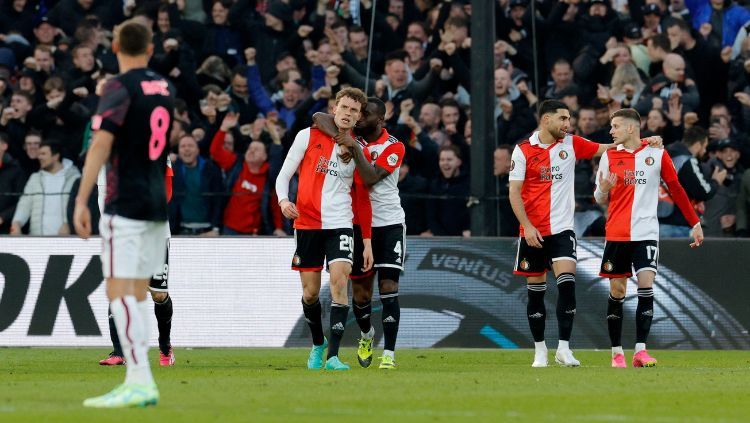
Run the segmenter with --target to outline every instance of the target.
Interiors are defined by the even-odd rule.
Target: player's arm
[[[600,162],[596,180],[596,188],[594,192],[594,198],[599,205],[606,206],[609,202],[609,192],[616,183],[617,179],[617,175],[609,172],[608,154],[604,154]]]
[[[371,242],[372,232],[372,208],[369,195],[369,191],[361,179],[357,171],[354,175],[353,196],[354,203],[353,211],[360,226],[364,245],[363,258],[364,267],[362,271],[368,271],[372,268],[374,261]]]
[[[517,145],[514,149],[512,156],[511,170],[509,176],[509,198],[513,212],[524,230],[524,235],[528,244],[533,247],[538,248],[542,247],[543,238],[540,233],[533,225],[530,221],[526,212],[521,193],[525,181],[526,165],[526,160],[524,154]]]
[[[341,131],[334,138],[337,143],[348,148],[352,155],[357,169],[364,183],[370,188],[392,173],[377,164],[371,164],[365,155],[363,150],[351,136],[348,132]]]
[[[339,130],[335,124],[334,117],[333,115],[321,112],[317,112],[313,114],[313,120],[315,127],[316,127],[325,134],[331,137],[334,137],[338,134]]]
[[[289,194],[289,184],[303,159],[308,146],[310,135],[310,129],[306,128],[298,133],[283,164],[276,181],[275,187],[278,198],[278,203],[284,216],[290,219],[295,219],[299,217],[295,204],[290,202],[288,198]]]
[[[89,237],[92,231],[90,211],[88,208],[88,201],[98,176],[100,170],[109,158],[114,140],[114,136],[111,132],[104,130],[99,130],[94,133],[92,141],[87,153],[79,187],[78,194],[75,201],[74,220],[74,225],[77,233],[85,239]]]
[[[661,171],[661,177],[664,181],[669,189],[670,195],[687,221],[692,227],[691,234],[694,240],[690,247],[697,247],[701,245],[704,239],[699,217],[697,215],[685,191],[679,182],[678,176],[673,163],[668,153],[664,151],[662,156]]]
[[[641,140],[643,145],[647,145],[651,147],[658,148],[662,148],[664,147],[662,138],[659,136],[651,136]],[[600,156],[609,149],[616,148],[617,144],[612,143],[608,144],[597,144],[598,148],[596,152],[592,157],[596,157]],[[576,136],[575,138],[578,138],[585,141],[592,142]],[[591,157],[581,157],[577,155],[578,158],[593,158]]]

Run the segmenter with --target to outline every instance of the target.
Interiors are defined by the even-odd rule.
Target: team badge
[[[655,161],[653,157],[650,156],[645,159],[645,164],[649,166],[651,166],[653,165]]]
[[[613,269],[613,264],[609,261],[608,261],[603,264],[603,270],[606,272],[611,272]]]
[[[370,153],[371,157],[371,160],[374,161],[377,159],[378,155],[379,154],[375,151],[374,151]]]
[[[299,255],[295,254],[292,262],[294,266],[299,266],[301,262],[301,259]]]
[[[387,157],[387,161],[390,166],[394,166],[397,164],[398,160],[398,155],[394,153]]]
[[[520,268],[523,270],[528,270],[530,267],[530,262],[525,259],[523,259],[520,263]]]
[[[562,149],[559,153],[560,160],[561,159],[563,160],[567,159],[568,155],[567,151],[563,150]]]
[[[516,161],[512,160],[511,161],[510,171],[513,171],[515,166],[515,162]]]

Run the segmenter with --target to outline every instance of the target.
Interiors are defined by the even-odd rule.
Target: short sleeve
[[[383,150],[379,157],[376,159],[375,164],[391,173],[400,167],[405,154],[405,148],[403,143],[399,142],[392,144]]]
[[[578,136],[572,136],[573,142],[573,146],[575,154],[577,159],[591,159],[595,156],[599,149],[600,144],[588,140]]]
[[[518,144],[514,149],[511,159],[511,165],[509,177],[509,180],[516,180],[521,181],[525,180],[526,166],[526,158]]]
[[[114,134],[123,124],[130,105],[130,96],[127,89],[118,78],[113,78],[105,84],[102,94],[100,98],[96,113],[92,118],[92,129],[97,130],[102,129]]]

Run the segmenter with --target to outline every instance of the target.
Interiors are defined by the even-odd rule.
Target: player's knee
[[[370,302],[373,294],[372,285],[371,281],[369,284],[369,288],[367,283],[357,281],[352,283],[352,297],[355,303],[364,304]]]
[[[313,304],[318,301],[319,296],[318,292],[313,292],[312,290],[308,291],[309,290],[303,290],[303,301],[307,304]]]
[[[610,285],[610,295],[614,298],[624,298],[626,294],[626,284],[612,283]]]
[[[399,287],[398,281],[396,281],[392,279],[380,279],[379,282],[379,292],[397,292]]]
[[[168,299],[169,295],[167,292],[162,292],[150,291],[153,301],[157,303],[162,303],[164,302]]]
[[[401,270],[396,268],[387,267],[383,267],[378,269],[378,282],[381,290],[386,286],[383,284],[395,284],[396,288],[392,289],[397,291],[397,288],[401,272]]]

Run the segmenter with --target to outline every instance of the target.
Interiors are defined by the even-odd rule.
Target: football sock
[[[650,331],[651,325],[653,318],[653,296],[654,298],[653,288],[640,288],[637,290],[638,302],[636,313],[636,343],[645,343]]]
[[[381,293],[380,297],[383,309],[382,312],[382,319],[384,342],[384,350],[395,351],[395,347],[396,343],[399,326],[400,316],[400,307],[398,299],[398,292],[385,293]]]
[[[624,354],[624,350],[623,350],[622,346],[616,346],[611,348],[612,353],[613,357],[615,354]]]
[[[558,347],[557,349],[560,350],[565,350],[570,349],[569,342],[570,341],[563,340],[559,340]]]
[[[621,347],[622,345],[621,339],[623,323],[623,308],[624,298],[614,298],[610,293],[608,300],[607,317],[606,315],[609,335],[612,347]]]
[[[153,382],[147,356],[148,336],[140,306],[133,295],[113,299],[110,305],[126,362],[126,376],[125,383],[149,384]]]
[[[556,311],[558,323],[559,335],[559,339],[567,341],[571,338],[573,323],[576,311],[575,284],[575,275],[571,273],[561,273],[557,278],[558,298]]]
[[[544,300],[544,296],[546,291],[546,283],[542,283],[540,284],[528,284],[527,287],[528,292],[527,315],[531,332],[535,343],[544,342],[546,311]]]
[[[644,343],[636,343],[634,351],[636,354],[641,351],[646,349],[646,344]]]
[[[314,345],[318,346],[323,344],[324,338],[322,324],[322,311],[319,299],[316,299],[313,304],[306,304],[303,297],[302,302],[303,312],[312,336],[312,340]]]
[[[332,303],[330,317],[330,335],[327,359],[338,355],[340,343],[344,333],[349,310],[349,306],[345,304]]]
[[[159,335],[159,348],[162,354],[168,355],[171,345],[171,341],[170,337],[171,333],[171,322],[173,314],[173,306],[171,296],[167,295],[167,299],[162,302],[154,302],[154,313],[156,317]]]
[[[372,311],[372,305],[371,300],[363,304],[359,304],[353,301],[353,313],[363,335],[364,334],[368,334],[372,327],[371,323],[370,318]]]
[[[108,309],[108,313],[109,331],[111,340],[113,347],[113,354],[120,357],[124,357],[123,354],[122,347],[119,340],[115,323],[115,320],[110,306]]]

